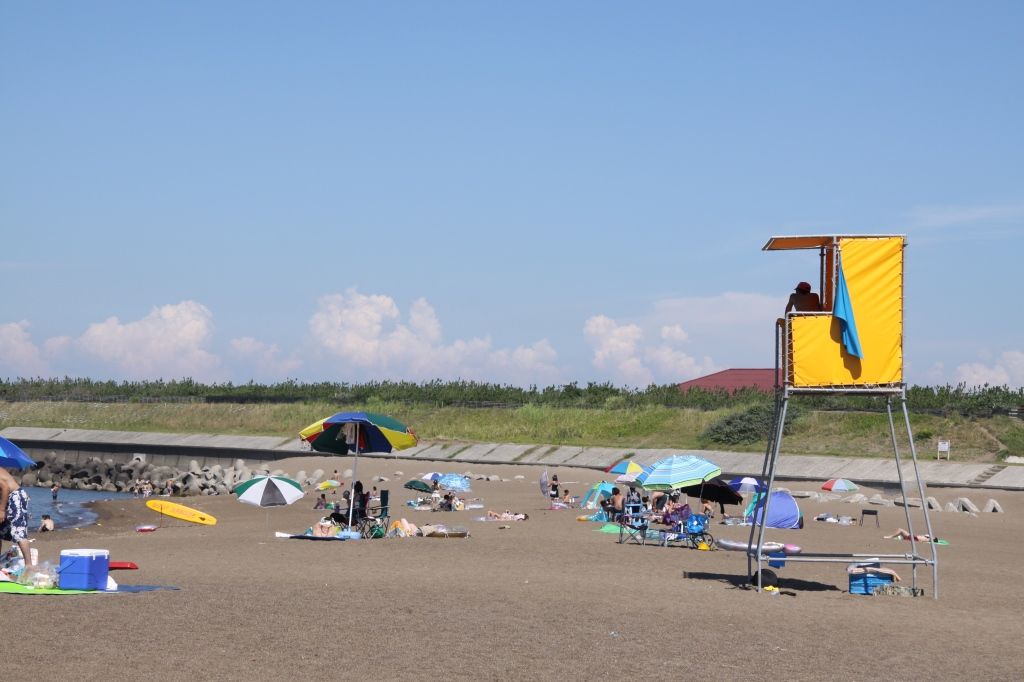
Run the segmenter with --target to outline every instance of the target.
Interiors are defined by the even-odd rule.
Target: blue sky
[[[1024,340],[1017,259],[1024,243],[1022,3],[731,3],[716,7],[674,2],[368,3],[0,3],[0,7],[0,376],[192,377],[208,381],[335,380],[465,378],[521,384],[597,380],[632,386],[679,381],[722,368],[771,366],[772,324],[797,280],[816,280],[816,256],[759,251],[774,234],[907,233],[906,372],[910,383],[1024,383]]]

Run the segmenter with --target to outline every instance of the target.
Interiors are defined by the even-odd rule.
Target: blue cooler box
[[[96,549],[73,549],[60,551],[59,578],[59,588],[64,589],[102,590],[106,588],[109,569],[109,551]]]
[[[893,583],[893,577],[889,575],[883,574],[864,573],[862,574],[851,574],[849,578],[849,594],[872,595],[876,587],[881,586],[888,585]]]

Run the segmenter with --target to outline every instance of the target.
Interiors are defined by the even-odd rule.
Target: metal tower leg
[[[782,391],[777,388],[775,393],[773,411],[772,430],[769,436],[760,476],[758,479],[758,484],[763,484],[766,480],[770,460],[775,449],[776,435],[776,426],[779,412],[781,408],[781,399]],[[747,562],[748,578],[753,578],[754,574],[752,568],[752,556],[750,549],[754,544],[755,530],[756,526],[752,523],[748,539]]]
[[[919,470],[917,455],[906,403],[906,394],[905,389],[901,394],[901,402],[903,414],[908,435],[913,466],[921,501],[931,552],[931,558],[933,585],[933,598],[937,600],[939,595],[938,570],[938,556],[936,544],[933,540],[935,536],[932,527],[926,496],[925,484]]]
[[[907,493],[894,423],[891,405],[891,396],[887,396],[886,401],[886,408],[895,460],[898,475],[908,531],[910,535],[911,551],[911,556],[917,556],[915,534],[911,515],[907,497]],[[916,564],[912,564],[912,587],[916,588],[917,575]],[[912,433],[910,437],[912,442]]]
[[[768,479],[767,480],[763,498],[764,506],[754,504],[755,520],[751,528],[751,541],[756,528],[758,531],[758,539],[756,548],[757,570],[757,587],[759,591],[763,588],[762,579],[762,572],[763,566],[762,555],[767,518],[770,506],[771,496],[777,469],[777,464],[788,406],[789,397],[788,392],[783,395],[781,406],[777,413],[771,452],[770,456],[766,461]],[[748,566],[750,562],[750,556],[752,549],[752,542],[748,542]],[[757,513],[760,509],[760,523],[756,523]]]

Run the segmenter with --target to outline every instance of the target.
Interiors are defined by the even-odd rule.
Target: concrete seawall
[[[202,466],[230,466],[237,458],[253,463],[320,454],[311,452],[296,438],[198,434],[177,434],[24,427],[9,427],[1,433],[38,460],[53,451],[66,463],[80,463],[91,457],[109,458],[120,463],[128,462],[137,453],[144,453],[151,463],[184,469],[194,459]],[[673,454],[680,454],[680,449],[638,449],[544,445],[425,442],[396,454],[400,459],[471,464],[525,464],[596,469],[604,469],[628,454],[643,465]],[[778,477],[793,480],[824,481],[830,478],[847,478],[859,483],[890,486],[900,482],[894,458],[866,458],[790,455],[783,453],[779,461]],[[950,462],[921,459],[919,463],[922,476],[929,486],[955,486],[1015,490],[1024,490],[1024,465]],[[686,450],[712,460],[729,476],[758,476],[761,471],[764,456],[759,453]],[[912,470],[904,455],[904,475],[912,481]]]

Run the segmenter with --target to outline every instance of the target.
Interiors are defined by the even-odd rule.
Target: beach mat
[[[179,590],[177,587],[153,585],[119,585],[117,589],[109,591],[103,590],[89,590],[46,588],[36,588],[11,582],[0,582],[0,593],[26,595],[70,595],[93,594],[135,593],[162,590]]]

